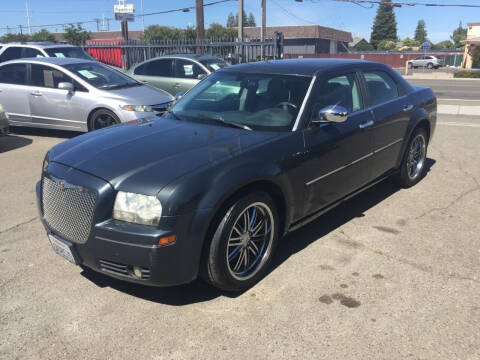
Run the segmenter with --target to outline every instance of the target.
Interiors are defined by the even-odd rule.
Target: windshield
[[[201,63],[208,68],[209,71],[212,72],[216,71],[220,69],[228,66],[228,64],[224,61],[220,59],[207,59],[203,60],[200,60]]]
[[[93,86],[99,89],[110,90],[128,87],[141,85],[141,84],[120,72],[105,66],[92,62],[88,62],[84,63],[77,63],[64,65],[65,68],[81,78]]]
[[[74,58],[87,59],[91,60],[92,58],[80,48],[76,47],[59,47],[57,48],[51,48],[45,49],[45,50],[50,57],[57,57],[61,58],[65,57],[70,58]]]
[[[177,117],[184,120],[220,124],[215,119],[221,119],[223,123],[235,123],[246,126],[254,130],[273,131],[290,131],[294,123],[310,83],[312,77],[283,75],[253,74],[233,72],[219,72],[211,75],[194,87],[182,98],[175,105],[172,110]]]

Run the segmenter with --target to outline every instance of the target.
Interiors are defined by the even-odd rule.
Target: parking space
[[[37,215],[34,187],[40,175],[43,156],[50,147],[76,134],[72,133],[16,129],[8,138],[0,138],[0,325],[0,358],[74,359],[97,358],[184,358],[189,359],[214,358],[349,358],[476,359],[480,357],[480,262],[480,225],[478,221],[480,205],[480,118],[440,115],[435,136],[429,149],[428,174],[417,186],[407,190],[400,190],[388,182],[381,183],[284,239],[279,247],[272,270],[260,283],[245,293],[233,295],[220,292],[198,281],[188,285],[171,288],[152,288],[120,282],[69,264],[52,251]]]

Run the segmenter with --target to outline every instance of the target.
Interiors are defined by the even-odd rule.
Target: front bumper
[[[6,117],[5,113],[0,113],[0,135],[7,135],[9,132],[9,122],[7,116]]]
[[[169,286],[182,284],[190,282],[197,277],[202,249],[203,229],[209,211],[199,211],[192,214],[179,216],[163,217],[158,228],[125,222],[111,219],[111,208],[113,201],[105,201],[101,198],[113,198],[115,193],[113,188],[103,186],[103,190],[99,194],[98,206],[103,208],[96,208],[93,224],[87,241],[83,244],[67,239],[53,229],[47,222],[42,210],[42,184],[40,180],[36,185],[37,203],[41,220],[48,234],[52,234],[71,243],[79,264],[112,277],[127,281],[154,286]],[[92,176],[70,168],[64,172],[66,167],[56,164],[50,164],[48,168],[54,168],[56,177],[60,176],[70,183],[75,183],[75,179],[81,179],[82,186],[86,186],[85,180]],[[158,246],[158,238],[172,234],[176,234],[176,242],[170,245]],[[134,266],[142,270],[141,277],[136,276],[133,270]],[[107,211],[102,207],[111,207]],[[91,183],[99,183],[97,179]]]

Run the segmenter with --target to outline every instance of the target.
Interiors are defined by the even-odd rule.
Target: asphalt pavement
[[[480,79],[423,79],[407,78],[407,81],[412,85],[431,87],[439,100],[443,100],[452,99],[463,102],[468,101],[478,101],[480,104]]]
[[[6,138],[0,140],[0,359],[269,359],[480,359],[480,224],[478,220],[480,213],[480,117],[439,116],[435,136],[429,147],[427,176],[413,188],[400,190],[388,181],[375,186],[282,240],[270,272],[260,283],[244,293],[235,295],[220,292],[198,281],[188,285],[170,288],[151,288],[122,282],[72,265],[53,253],[37,214],[34,187],[40,176],[43,156],[50,147],[76,134],[41,130],[17,130]]]

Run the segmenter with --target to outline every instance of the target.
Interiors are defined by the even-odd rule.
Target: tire
[[[428,69],[432,69],[433,67],[433,63],[428,63],[427,66]]]
[[[106,127],[121,123],[118,118],[112,111],[105,109],[99,109],[92,113],[89,119],[88,123],[88,127],[89,131],[97,130]]]
[[[217,288],[228,291],[241,291],[249,288],[256,283],[266,274],[277,244],[279,235],[279,219],[275,204],[269,195],[263,192],[256,192],[245,196],[234,203],[223,216],[213,236],[204,262],[205,270],[201,272],[205,280]],[[246,232],[244,223],[248,223]]]
[[[399,171],[395,177],[395,182],[401,187],[408,188],[418,183],[425,175],[425,165],[427,156],[428,140],[427,132],[421,127],[417,127],[412,134],[403,156]]]

